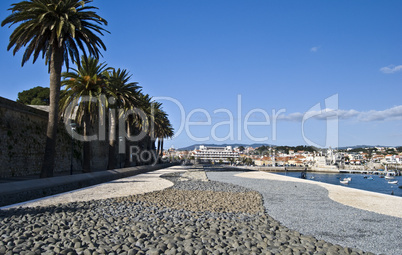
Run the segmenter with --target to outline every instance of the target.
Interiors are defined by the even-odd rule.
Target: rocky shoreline
[[[119,198],[62,204],[56,206],[13,209],[0,211],[0,254],[143,254],[370,254],[357,249],[344,247],[319,240],[311,236],[306,236],[285,227],[265,213],[262,196],[258,193],[240,186],[207,180],[204,172],[195,170],[182,174],[170,174],[163,177],[174,182],[175,186],[161,191]]]

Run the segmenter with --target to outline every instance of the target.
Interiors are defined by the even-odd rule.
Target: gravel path
[[[355,208],[338,203],[328,198],[328,191],[324,188],[313,184],[256,179],[242,178],[234,176],[240,172],[207,172],[207,176],[211,180],[219,181],[242,186],[252,190],[258,191],[263,196],[264,204],[268,214],[290,229],[296,230],[303,234],[315,236],[316,238],[344,246],[352,247],[376,253],[383,253],[391,255],[398,255],[402,254],[402,219],[400,218],[379,214]]]
[[[335,245],[289,229],[265,213],[262,194],[246,187],[207,180],[204,172],[190,170],[184,177],[180,174],[169,174],[163,177],[175,183],[172,187],[159,191],[142,194],[137,194],[124,197],[85,201],[31,208],[14,208],[7,210],[0,210],[0,254],[151,254],[266,254],[368,254],[359,249]],[[221,177],[236,179],[228,173]]]

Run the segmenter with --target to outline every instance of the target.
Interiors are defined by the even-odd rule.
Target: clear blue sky
[[[108,50],[103,53],[103,61],[114,67],[127,68],[133,75],[133,80],[139,82],[145,92],[155,97],[170,97],[178,101],[183,108],[186,119],[182,119],[177,104],[161,99],[175,129],[179,131],[182,123],[200,121],[206,125],[191,125],[179,132],[177,137],[167,142],[165,147],[173,146],[178,148],[200,142],[193,137],[208,139],[204,143],[243,143],[250,144],[256,141],[270,144],[287,145],[309,144],[343,146],[362,144],[402,145],[402,106],[401,93],[402,71],[402,42],[401,21],[402,1],[332,1],[204,0],[200,1],[178,0],[135,0],[107,1],[95,0],[92,4],[100,8],[98,13],[110,23],[106,28],[112,33],[103,37]],[[14,56],[6,50],[9,36],[13,28],[1,27],[0,32],[0,64],[2,75],[0,96],[15,100],[18,92],[37,86],[48,86],[47,68],[42,60],[33,65],[29,63],[21,68],[21,53]],[[335,127],[322,115],[317,115],[301,124],[303,114],[319,103],[322,109],[338,107],[338,131],[326,134],[327,126]],[[0,4],[0,20],[11,14],[7,10],[14,1],[2,0]],[[249,112],[254,109],[260,109],[249,115],[249,121],[258,122],[260,126],[251,126],[248,130],[249,138],[243,125]],[[279,112],[282,108],[283,114],[273,126],[272,111]],[[337,104],[325,105],[325,99],[337,94]],[[230,114],[233,115],[233,135],[231,135]],[[241,114],[238,113],[238,100],[241,94]],[[263,111],[269,115],[270,123],[266,122]],[[324,141],[327,136],[333,141],[328,144]],[[210,124],[204,122],[208,120],[207,114],[212,118]],[[307,139],[303,138],[302,125]],[[193,110],[198,111],[189,117]]]

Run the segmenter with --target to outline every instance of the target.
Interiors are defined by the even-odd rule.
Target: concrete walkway
[[[43,206],[56,205],[61,203],[65,203],[81,201],[86,201],[126,196],[151,192],[164,189],[174,185],[173,183],[158,176],[168,173],[183,171],[187,171],[184,167],[178,166],[171,167],[155,171],[137,175],[100,184],[76,190],[55,195],[8,206],[0,207],[0,209],[4,209],[20,207],[30,207]]]

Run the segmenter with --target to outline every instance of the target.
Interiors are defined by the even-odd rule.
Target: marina
[[[357,174],[382,175],[386,175],[390,173],[392,174],[390,175],[395,175],[400,176],[401,174],[401,170],[397,170],[385,171],[383,169],[377,170],[357,170],[343,169],[339,169],[339,173]]]
[[[354,174],[346,173],[329,173],[307,172],[305,178],[314,181],[321,182],[353,188],[369,191],[390,195],[402,197],[402,188],[398,187],[402,186],[402,176],[393,176],[393,179],[388,179],[381,175]],[[295,172],[291,172],[275,172],[275,174],[284,175],[297,178],[300,178],[303,172],[301,171]]]

